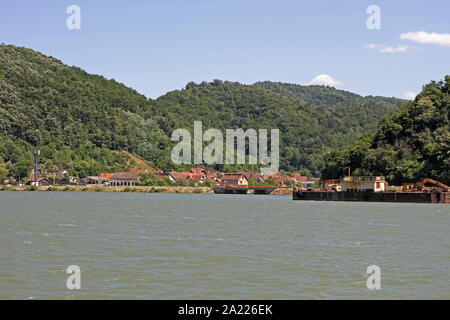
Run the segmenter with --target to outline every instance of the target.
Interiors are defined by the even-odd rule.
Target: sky
[[[318,84],[329,85],[363,95],[391,96],[412,99],[427,82],[441,79],[450,72],[450,0],[408,1],[401,0],[391,1],[360,0],[322,1],[211,0],[119,1],[108,0],[8,1],[2,0],[0,4],[0,42],[30,48],[56,58],[69,65],[74,65],[94,74],[98,74],[125,84],[150,98],[155,98],[173,90],[181,89],[190,81],[198,82],[219,79],[249,84],[265,80],[302,84]],[[80,9],[79,21],[75,12],[67,9],[73,5]],[[374,11],[373,4],[379,9]]]

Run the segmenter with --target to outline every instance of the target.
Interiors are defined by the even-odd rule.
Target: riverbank
[[[174,186],[132,186],[134,187],[126,186],[101,186],[93,185],[91,186],[52,186],[44,187],[24,186],[0,187],[0,191],[28,191],[51,192],[125,192],[148,193],[174,193],[197,194],[213,194],[214,192],[212,187],[196,187]],[[277,188],[271,195],[292,195],[292,188]]]

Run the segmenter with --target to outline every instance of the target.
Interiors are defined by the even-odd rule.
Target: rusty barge
[[[351,177],[347,176],[338,180],[323,181],[322,187],[317,189],[311,188],[307,189],[297,188],[293,188],[293,200],[339,201],[355,201],[378,202],[399,202],[422,203],[450,203],[450,188],[447,186],[437,181],[429,179],[425,179],[420,182],[415,184],[409,183],[404,184],[401,189],[393,190],[389,190],[387,183],[383,176],[373,177]],[[439,187],[426,187],[426,183],[436,185]]]
[[[389,192],[353,191],[333,191],[319,190],[303,191],[299,189],[294,189],[293,194],[293,200],[305,200],[328,201],[355,201],[378,202],[400,202],[423,203],[450,203],[450,192]]]

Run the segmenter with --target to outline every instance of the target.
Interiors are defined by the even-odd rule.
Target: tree
[[[200,184],[200,182],[194,179],[190,180],[189,179],[188,186],[192,187],[199,186]]]
[[[64,64],[55,59],[29,49],[0,44],[0,155],[14,166],[21,160],[29,159],[33,150],[38,147],[41,151],[40,163],[51,162],[79,177],[117,170],[126,170],[134,163],[120,154],[112,151],[126,151],[143,159],[155,168],[165,170],[177,170],[182,168],[171,161],[170,155],[173,145],[169,137],[176,128],[192,129],[194,120],[202,120],[205,128],[216,128],[222,131],[231,128],[280,129],[280,169],[291,172],[306,169],[313,175],[318,175],[323,167],[323,157],[328,151],[349,146],[354,142],[358,135],[368,130],[374,130],[381,119],[398,111],[405,101],[400,99],[377,97],[363,97],[346,91],[318,86],[305,86],[268,82],[245,85],[239,83],[219,80],[197,84],[193,82],[188,83],[184,89],[172,91],[154,100],[149,99],[124,85]],[[436,82],[427,89],[431,103],[444,100]],[[258,171],[260,165],[222,165],[228,171]],[[428,109],[421,120],[424,125],[432,121],[439,122],[435,116],[437,109]],[[424,99],[417,112],[430,105]]]
[[[322,171],[322,178],[337,178],[339,174],[346,166],[350,166],[355,174],[368,175],[384,175],[389,182],[398,185],[404,182],[411,182],[418,181],[424,178],[431,178],[450,185],[450,94],[448,89],[450,85],[450,76],[446,76],[444,81],[432,82],[425,86],[415,100],[405,105],[399,113],[382,121],[378,127],[374,135],[364,135],[352,146],[329,153],[325,159],[325,165]]]
[[[10,173],[13,178],[19,181],[26,181],[28,178],[31,172],[31,168],[33,168],[33,161],[24,159],[22,159],[10,169]]]
[[[6,167],[6,164],[2,161],[4,160],[0,158],[0,184],[3,184],[6,179],[7,179],[9,172]]]

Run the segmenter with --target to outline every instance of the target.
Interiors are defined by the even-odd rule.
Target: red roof
[[[110,177],[114,174],[112,173],[101,173],[99,177],[102,178],[106,179],[110,179]]]
[[[208,172],[206,176],[208,179],[213,180],[218,178],[217,175],[217,173],[215,172]]]
[[[222,177],[221,176],[221,181],[237,181],[243,176],[248,179],[246,175],[242,173],[224,173]]]
[[[169,173],[171,174],[170,175],[175,179],[182,179],[182,180],[186,179],[189,175],[189,173],[185,172],[179,172],[173,171]]]
[[[261,174],[257,172],[244,172],[243,174],[248,178],[252,177],[252,178],[256,179],[261,178],[259,179],[264,179],[264,176]]]
[[[137,181],[139,180],[139,176],[137,173],[131,172],[117,172],[119,173],[114,173],[110,178],[110,180],[125,181]]]
[[[202,174],[194,173],[189,173],[188,176],[190,179],[200,181],[202,180],[203,176]]]
[[[295,182],[296,179],[293,177],[288,176],[281,173],[275,173],[277,174],[268,175],[264,175],[264,179],[273,178],[276,184],[283,184],[291,182]]]

